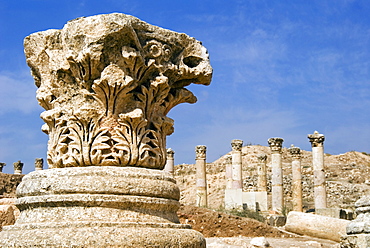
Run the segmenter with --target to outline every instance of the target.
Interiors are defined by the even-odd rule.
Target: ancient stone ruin
[[[164,247],[205,247],[205,240],[201,234],[191,229],[190,225],[180,224],[176,212],[179,207],[179,190],[172,176],[162,170],[166,162],[166,136],[173,132],[173,120],[166,115],[178,103],[196,103],[196,97],[184,87],[192,83],[206,85],[210,84],[212,73],[207,51],[200,42],[186,35],[150,25],[132,16],[115,13],[71,20],[60,30],[49,30],[32,34],[25,38],[24,44],[26,57],[37,87],[37,101],[46,110],[40,115],[46,124],[41,128],[49,135],[47,161],[50,169],[36,171],[26,175],[17,190],[17,206],[22,212],[15,225],[5,227],[0,234],[0,247]]]

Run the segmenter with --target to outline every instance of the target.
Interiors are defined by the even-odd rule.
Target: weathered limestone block
[[[196,97],[184,87],[192,83],[209,85],[212,73],[207,51],[200,42],[184,34],[170,31],[145,23],[134,17],[117,13],[76,19],[68,22],[62,30],[49,30],[32,34],[25,38],[24,44],[27,62],[31,69],[37,88],[37,100],[46,111],[40,115],[45,122],[43,129],[49,136],[47,160],[50,168],[86,166],[130,166],[163,169],[166,159],[166,136],[173,132],[173,120],[166,116],[173,107],[183,102],[196,103]]]
[[[290,211],[287,217],[287,221],[285,227],[286,231],[292,232],[303,235],[307,235],[309,236],[332,240],[338,242],[341,240],[341,236],[346,234],[346,227],[350,221],[341,219],[334,218],[312,214],[299,212],[295,211]]]
[[[343,236],[341,243],[341,248],[355,248],[370,247],[370,196],[366,195],[358,200],[355,204],[357,217],[347,225],[346,231],[347,235]]]
[[[18,188],[16,205],[22,211],[14,226],[6,226],[0,234],[0,247],[206,247],[205,240],[201,234],[191,229],[190,225],[180,224],[176,213],[179,207],[179,190],[172,175],[162,170],[166,162],[166,136],[173,132],[173,120],[165,116],[173,107],[183,102],[194,103],[197,98],[184,87],[192,83],[209,85],[212,73],[207,52],[200,42],[184,34],[174,32],[150,25],[132,16],[115,13],[76,19],[68,22],[62,30],[49,30],[32,34],[25,39],[25,53],[35,79],[39,104],[47,110],[40,115],[45,122],[43,129],[49,136],[47,161],[50,169],[34,171],[25,176]]]
[[[15,221],[14,211],[11,205],[0,205],[0,229],[4,226],[8,225],[12,225],[16,222]]]

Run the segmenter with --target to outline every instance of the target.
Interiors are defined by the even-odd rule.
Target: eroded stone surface
[[[192,83],[206,85],[210,83],[212,72],[207,51],[197,40],[184,34],[170,31],[145,23],[134,17],[118,13],[110,14],[75,19],[67,23],[62,30],[49,30],[32,34],[26,38],[24,43],[27,62],[31,69],[38,89],[37,94],[38,103],[47,110],[40,115],[45,122],[42,130],[49,134],[48,153],[48,163],[50,168],[98,165],[133,166],[152,168],[163,168],[166,160],[166,136],[173,132],[173,120],[165,116],[173,107],[183,102],[196,103],[196,97],[184,87]]]

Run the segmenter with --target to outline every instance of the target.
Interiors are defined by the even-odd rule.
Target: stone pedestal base
[[[38,171],[33,172],[27,175],[17,189],[17,199],[16,204],[22,213],[14,226],[6,226],[0,234],[0,247],[206,247],[205,239],[201,234],[191,229],[190,225],[180,224],[176,213],[179,207],[179,190],[174,179],[164,172],[150,169],[126,167],[92,167],[76,167]]]
[[[240,189],[225,189],[225,209],[231,210],[232,209],[237,209],[242,210],[243,208],[242,194],[243,194],[241,187]]]
[[[262,192],[243,192],[242,195],[243,205],[245,205],[246,204],[248,209],[254,211],[268,212],[267,196],[267,192],[265,191]]]

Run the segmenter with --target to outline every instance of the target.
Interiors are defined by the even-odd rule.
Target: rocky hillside
[[[370,154],[352,151],[344,154],[336,155],[325,154],[324,158],[327,183],[327,190],[329,207],[339,207],[345,209],[353,209],[354,202],[360,198],[361,196],[370,192],[370,174]],[[265,154],[268,156],[267,163],[269,182],[271,182],[271,174],[270,147],[255,145],[253,146],[245,146],[242,150],[244,191],[252,191],[256,190],[257,182],[257,154]],[[225,178],[225,168],[224,161],[226,156],[231,154],[226,154],[212,163],[207,164],[207,178],[209,201],[209,207],[215,209],[222,208],[224,200]],[[175,177],[180,188],[181,192],[181,203],[191,205],[195,204],[195,164],[183,164],[175,166]],[[301,150],[302,157],[301,162],[302,168],[304,208],[307,209],[313,208],[313,180],[312,157],[310,151]],[[285,198],[287,209],[291,208],[291,158],[289,153],[285,147],[282,154],[283,175],[284,179]],[[270,184],[268,187],[271,190]]]

